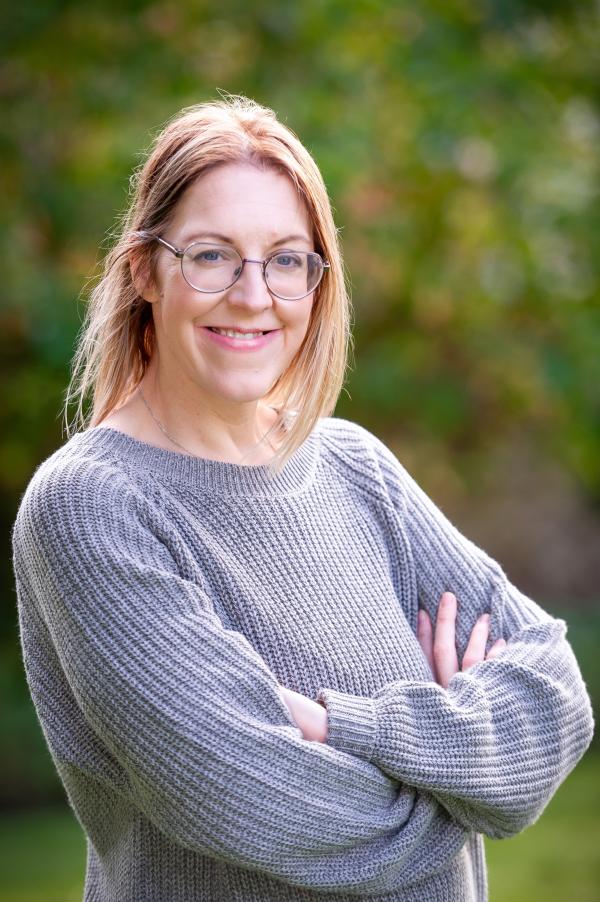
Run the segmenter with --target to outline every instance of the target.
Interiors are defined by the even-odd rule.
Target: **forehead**
[[[304,234],[311,242],[312,230],[310,219],[305,205],[289,176],[270,169],[263,169],[247,164],[222,164],[195,180],[186,190],[176,206],[172,223],[182,240],[192,236],[200,229],[212,229],[239,237],[260,233],[261,237],[276,239],[283,231]]]

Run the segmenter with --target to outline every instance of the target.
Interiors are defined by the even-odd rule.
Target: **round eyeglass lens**
[[[182,258],[182,269],[184,277],[191,286],[200,291],[217,292],[225,290],[235,282],[241,271],[242,259],[233,248],[198,242],[187,248]],[[274,255],[266,266],[265,275],[268,287],[276,295],[286,299],[299,299],[310,293],[317,287],[323,273],[323,265],[319,254],[296,251],[283,251]]]
[[[287,299],[300,299],[314,290],[319,283],[322,273],[322,262],[320,256],[314,253],[296,251],[292,252],[283,251],[272,257],[267,265],[265,274],[268,286],[275,294]]]
[[[235,280],[241,268],[241,259],[239,255],[234,249],[223,246],[215,246],[203,243],[195,243],[186,249],[182,259],[182,269],[184,277],[190,285],[200,291],[213,292],[221,291],[230,286]]]

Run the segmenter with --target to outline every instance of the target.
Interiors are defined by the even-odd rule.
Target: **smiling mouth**
[[[274,330],[253,330],[255,331],[244,330],[228,329],[209,326],[210,331],[232,338],[249,339],[260,337]]]

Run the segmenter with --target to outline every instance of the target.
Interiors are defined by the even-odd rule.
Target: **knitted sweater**
[[[554,619],[510,583],[499,565],[454,528],[382,442],[357,423],[324,417],[273,481],[266,465],[244,466],[167,451],[102,425],[77,434],[39,465],[24,493],[12,533],[21,640],[28,683],[47,744],[75,814],[87,836],[86,902],[342,902],[360,898],[393,902],[483,902],[488,896],[482,834],[508,838],[533,823],[589,745],[593,728],[590,700],[561,619]],[[436,683],[415,635],[418,606],[434,617],[443,590],[458,596],[457,651],[462,658],[474,622],[483,611],[491,612],[490,644],[503,635],[508,644],[499,656],[455,675],[446,689]],[[280,696],[279,684],[326,703],[330,731],[326,743],[305,740]]]

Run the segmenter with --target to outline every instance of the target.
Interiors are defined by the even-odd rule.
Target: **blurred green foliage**
[[[534,434],[540,450],[565,462],[590,496],[600,503],[600,353],[598,155],[599,24],[596,4],[453,0],[416,4],[386,0],[334,0],[298,4],[176,1],[77,4],[31,0],[14,8],[4,31],[1,78],[6,107],[2,130],[0,186],[6,201],[2,215],[4,400],[0,479],[12,498],[43,454],[60,440],[56,414],[83,308],[75,299],[96,265],[117,213],[126,206],[129,175],[156,130],[182,106],[218,96],[216,88],[245,93],[273,107],[310,149],[324,173],[341,231],[356,309],[357,364],[339,408],[385,433],[394,426],[408,449],[430,444],[457,457],[465,469],[479,468],[489,446],[522,428]]]
[[[429,0],[420,4],[391,0],[307,0],[303,3],[173,0],[74,3],[66,0],[24,0],[5,15],[0,40],[0,90],[5,104],[0,131],[0,259],[3,267],[0,306],[1,395],[0,480],[2,531],[7,540],[19,498],[36,465],[64,441],[59,414],[88,284],[110,242],[111,230],[127,203],[129,177],[157,130],[183,106],[218,97],[218,89],[245,94],[273,108],[313,153],[328,187],[341,237],[355,308],[356,359],[336,413],[357,420],[389,440],[426,485],[428,461],[447,459],[473,487],[489,465],[492,449],[526,434],[539,457],[566,468],[594,511],[600,511],[600,419],[599,186],[600,90],[599,21],[596,3],[531,0]],[[17,627],[10,554],[0,557],[3,645],[0,678],[8,693],[13,739],[4,747],[0,797],[15,801],[29,780],[28,796],[54,798],[58,792],[27,697],[16,640]]]

